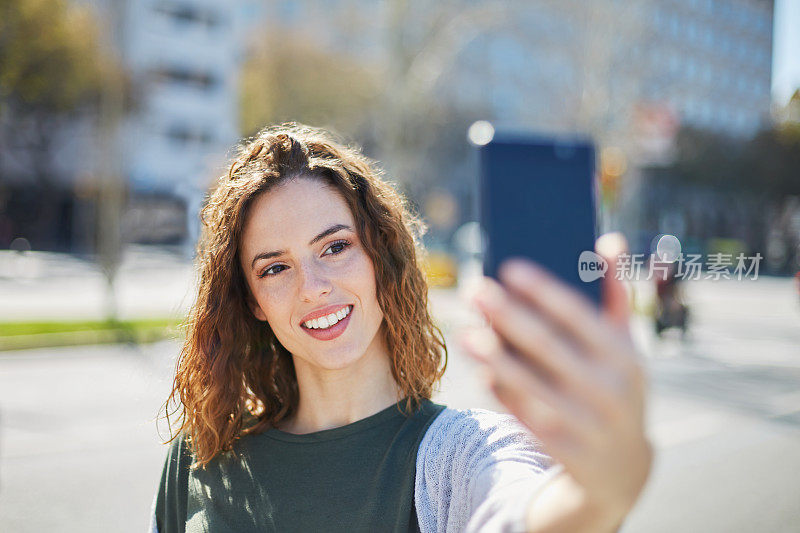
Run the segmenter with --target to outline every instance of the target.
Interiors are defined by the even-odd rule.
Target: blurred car
[[[423,270],[430,286],[435,287],[454,287],[458,279],[458,267],[457,262],[454,257],[446,252],[437,250],[429,251],[423,262]]]

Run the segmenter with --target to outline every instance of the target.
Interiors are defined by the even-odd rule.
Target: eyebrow
[[[313,245],[323,239],[341,230],[348,230],[352,231],[351,227],[345,224],[335,224],[324,230],[316,236],[309,242],[309,246]],[[251,262],[251,268],[253,268],[257,260],[264,259],[268,259],[282,255],[286,253],[285,250],[275,250],[277,251],[263,252],[256,255]]]

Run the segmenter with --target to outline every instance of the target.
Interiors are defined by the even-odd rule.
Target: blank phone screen
[[[531,259],[585,294],[596,303],[600,303],[600,279],[584,283],[579,276],[579,257],[583,251],[593,251],[596,234],[596,220],[594,174],[594,149],[590,141],[495,136],[489,143],[480,147],[481,192],[480,201],[482,227],[488,240],[484,258],[484,271],[487,276],[497,277],[497,269],[504,260],[511,257],[523,257]]]

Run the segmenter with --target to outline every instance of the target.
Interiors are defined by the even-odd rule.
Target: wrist
[[[578,485],[568,474],[562,473],[554,478],[541,490],[528,507],[526,517],[526,530],[531,533],[553,533],[568,532],[573,533],[589,532],[594,533],[617,532],[623,522],[628,510],[618,506],[590,499],[583,488]]]

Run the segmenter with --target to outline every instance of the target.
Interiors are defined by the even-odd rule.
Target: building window
[[[674,52],[669,55],[668,72],[674,75],[679,73],[680,69],[680,58],[677,53],[678,52]]]
[[[214,76],[207,72],[197,71],[184,67],[161,67],[152,71],[152,79],[157,83],[170,83],[205,90],[211,90],[217,85],[218,81]]]
[[[697,71],[697,66],[695,60],[690,58],[686,63],[686,77],[691,80],[695,78]]]
[[[202,26],[211,29],[219,25],[220,21],[220,16],[212,10],[188,3],[170,2],[162,2],[153,7],[156,12],[172,20],[175,24],[182,25],[193,25]]]
[[[711,83],[713,79],[713,75],[712,68],[710,65],[705,65],[702,71],[702,79],[704,83],[709,84]]]
[[[681,29],[679,16],[675,15],[672,15],[669,20],[670,20],[670,32],[673,37],[678,38],[680,35],[680,29]]]
[[[698,33],[696,23],[689,21],[686,25],[686,29],[687,37],[689,42],[694,43],[697,41]]]
[[[724,34],[719,34],[719,47],[723,54],[726,55],[730,54],[732,42],[728,36]]]
[[[703,45],[707,48],[712,48],[713,44],[714,34],[710,28],[706,28],[703,32]]]
[[[174,124],[167,129],[166,136],[169,140],[182,145],[195,144],[206,145],[210,143],[213,139],[212,135],[209,131],[190,127],[183,124]]]
[[[762,14],[757,18],[756,25],[756,30],[762,33],[766,33],[769,28],[769,22],[767,17]]]

